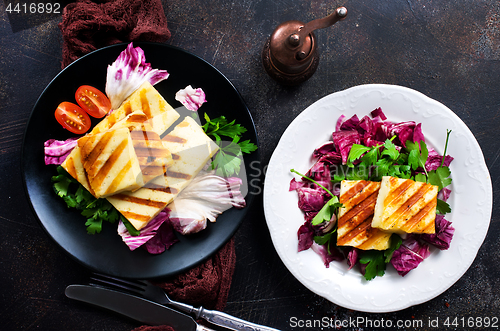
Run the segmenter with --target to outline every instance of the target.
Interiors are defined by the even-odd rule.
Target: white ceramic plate
[[[362,85],[326,96],[305,109],[289,126],[283,135],[271,158],[266,175],[264,191],[264,206],[266,219],[274,245],[281,259],[292,274],[304,285],[312,291],[336,304],[354,310],[368,312],[388,312],[400,310],[429,300],[444,292],[464,274],[472,263],[487,233],[492,212],[492,184],[480,146],[466,125],[446,106],[418,92],[404,87],[389,85]],[[289,170],[293,168],[304,174],[313,164],[312,151],[323,142],[329,140],[339,116],[343,114],[349,117],[356,113],[360,118],[379,106],[390,120],[396,122],[411,120],[421,124],[427,144],[433,146],[439,153],[443,153],[447,128],[452,130],[447,153],[455,158],[450,167],[452,172],[452,195],[448,201],[453,211],[445,217],[452,222],[456,230],[449,250],[443,251],[431,248],[432,255],[404,277],[399,276],[392,266],[388,265],[385,276],[366,282],[357,269],[347,270],[347,262],[332,262],[327,269],[318,255],[311,250],[297,252],[297,230],[304,221],[303,214],[297,207],[298,200],[297,193],[288,191],[293,174]]]

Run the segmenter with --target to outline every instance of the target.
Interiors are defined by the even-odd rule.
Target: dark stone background
[[[500,2],[484,0],[437,1],[433,0],[333,1],[252,0],[226,1],[169,0],[163,2],[172,36],[167,43],[187,50],[210,62],[229,78],[243,96],[255,120],[263,163],[267,163],[281,135],[292,120],[309,105],[325,95],[360,84],[371,83],[397,84],[417,90],[449,107],[465,122],[476,137],[483,151],[493,184],[494,204],[489,232],[473,264],[461,279],[448,290],[433,300],[395,313],[375,314],[360,313],[341,308],[310,292],[289,273],[275,252],[266,225],[260,200],[236,234],[237,264],[226,312],[242,318],[284,330],[291,330],[289,318],[316,319],[330,317],[342,320],[360,317],[395,320],[423,320],[425,327],[406,329],[431,330],[427,325],[428,319],[500,317],[499,263],[500,213],[496,194],[500,184],[500,144],[498,131],[500,124]],[[23,133],[33,105],[44,88],[60,70],[62,40],[58,26],[61,16],[13,15],[4,10],[11,1],[5,0],[0,5],[0,243],[0,330],[131,330],[138,325],[115,315],[71,301],[64,296],[64,289],[69,284],[87,282],[89,272],[63,253],[46,234],[31,211],[21,182],[20,157]],[[271,80],[262,68],[260,52],[267,38],[279,23],[293,19],[305,22],[328,15],[339,5],[345,5],[349,12],[347,19],[330,28],[316,32],[321,56],[318,70],[312,78],[297,88],[283,87]],[[342,330],[358,330],[352,326]],[[449,329],[473,329],[458,327]]]

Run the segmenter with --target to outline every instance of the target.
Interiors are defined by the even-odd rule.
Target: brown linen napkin
[[[59,25],[63,38],[63,68],[80,57],[99,48],[116,43],[136,41],[164,42],[170,38],[170,32],[167,27],[167,21],[160,0],[79,0],[74,3],[70,3],[64,8],[62,21]],[[211,258],[184,273],[171,278],[154,282],[158,286],[164,288],[170,297],[175,300],[197,306],[202,306],[208,309],[223,310],[226,304],[236,261],[234,237]],[[167,326],[152,327],[142,326],[132,331],[172,331],[173,329]]]
[[[64,7],[62,21],[59,25],[63,38],[63,55],[62,68],[66,66],[83,55],[102,47],[123,42],[138,41],[163,42],[169,39],[171,35],[167,25],[167,21],[160,0],[79,0]]]

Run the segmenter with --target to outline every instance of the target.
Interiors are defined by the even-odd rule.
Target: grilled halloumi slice
[[[139,163],[134,148],[130,131],[126,127],[101,133],[92,135],[87,135],[79,139],[77,145],[80,149],[81,157],[81,162],[85,171],[91,191],[96,198],[103,197],[123,191],[137,189],[143,186],[144,182]]]
[[[81,156],[81,151],[77,144],[61,165],[70,175],[80,183],[93,195],[95,194],[91,188],[87,178],[87,175],[83,166]]]
[[[142,111],[146,116],[150,125],[157,134],[161,136],[180,116],[178,112],[170,106],[157,90],[148,82],[145,82],[134,92],[126,99],[118,109],[114,110],[99,123],[95,126],[91,132],[91,134],[108,131],[114,124],[123,119],[133,112],[138,111]]]
[[[379,228],[389,232],[400,233],[435,233],[435,223],[437,200],[438,187],[430,184],[410,180],[386,176],[382,178],[380,192],[379,193],[372,222],[372,227]]]
[[[339,201],[344,205],[339,210],[337,234],[337,245],[342,246],[350,246],[365,250],[384,250],[389,248],[391,234],[372,227],[371,223],[380,186],[380,182],[365,181],[343,180],[341,184]]]
[[[134,111],[126,117],[113,125],[110,129],[125,127],[130,130],[135,151],[138,158],[143,176],[144,183],[148,182],[156,177],[165,173],[167,168],[171,165],[173,161],[171,153],[164,145],[159,135],[154,131],[149,123],[146,115],[141,111]]]
[[[174,200],[174,199],[192,180],[199,172],[208,161],[218,150],[218,146],[206,135],[201,127],[190,117],[186,117],[183,121],[176,126],[169,134],[162,138],[164,146],[171,151],[173,162],[164,175],[157,177],[143,187],[133,192],[123,192],[119,194],[108,197],[107,199],[136,229],[140,230],[163,209]]]

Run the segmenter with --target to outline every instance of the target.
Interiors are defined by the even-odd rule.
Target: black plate
[[[243,220],[247,212],[251,207],[256,193],[252,185],[248,185],[247,206],[239,210],[232,208],[218,217],[217,222],[208,224],[207,228],[196,235],[186,236],[179,235],[180,242],[174,245],[164,253],[157,255],[151,255],[141,248],[131,252],[117,233],[115,224],[105,223],[102,232],[96,236],[86,234],[85,219],[76,210],[68,209],[63,201],[52,190],[51,177],[56,173],[54,165],[46,166],[44,162],[43,143],[49,139],[64,140],[74,135],[63,129],[54,119],[54,112],[61,101],[74,101],[74,93],[79,86],[86,84],[104,91],[107,68],[128,45],[120,44],[100,49],[79,59],[60,72],[46,88],[35,105],[28,123],[24,138],[22,153],[22,164],[25,186],[34,211],[46,231],[67,253],[85,266],[93,270],[120,277],[133,278],[155,278],[174,275],[194,266],[209,257],[231,238]],[[164,98],[175,108],[182,106],[174,99],[176,91],[189,85],[202,88],[206,94],[207,102],[200,109],[201,116],[205,112],[212,118],[223,115],[230,119],[234,119],[248,129],[243,138],[257,143],[255,128],[249,111],[235,87],[216,69],[205,61],[194,55],[180,49],[168,45],[151,43],[134,43],[134,47],[139,46],[145,51],[146,59],[154,68],[167,70],[170,74],[169,79],[154,85]],[[260,173],[258,166],[259,156],[257,151],[245,156],[245,166],[247,179],[258,177]],[[93,124],[99,122],[93,119]]]

